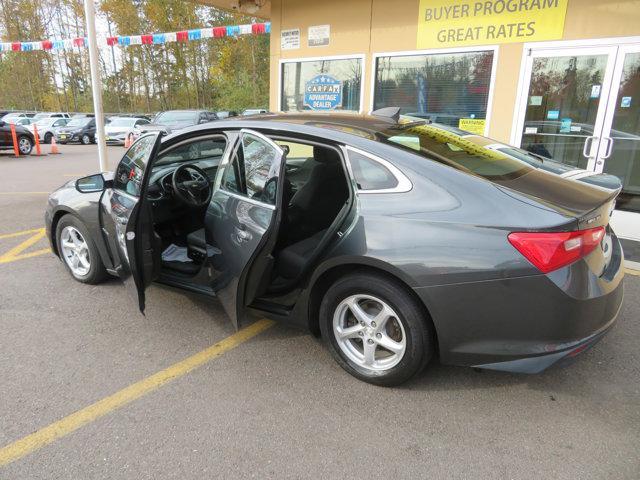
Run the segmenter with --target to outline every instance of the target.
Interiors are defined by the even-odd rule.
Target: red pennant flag
[[[214,37],[216,37],[217,38],[226,36],[226,27],[214,27],[213,30]]]
[[[84,45],[84,39],[83,37],[73,38],[73,45],[79,47],[83,47]]]
[[[117,45],[118,41],[118,37],[107,37],[107,44],[108,46],[112,46]]]
[[[261,34],[265,33],[265,30],[266,28],[264,23],[255,23],[253,24],[252,25],[252,33],[255,34]]]
[[[45,40],[43,41],[42,42],[42,46],[43,50],[48,50],[52,49],[53,45],[53,42],[49,40]]]
[[[142,35],[141,38],[141,43],[144,44],[152,44],[153,42],[153,35]]]
[[[21,42],[13,42],[11,45],[12,52],[13,51],[20,51],[21,49]]]
[[[176,40],[180,42],[187,42],[188,40],[188,31],[178,31],[180,32],[176,32]]]

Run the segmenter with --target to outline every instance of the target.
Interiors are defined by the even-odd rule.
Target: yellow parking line
[[[634,270],[627,268],[625,270],[626,275],[627,274],[628,274],[636,276],[640,276],[640,271],[638,270]]]
[[[155,390],[167,383],[188,373],[223,354],[271,327],[275,322],[268,320],[260,320],[202,351],[123,389],[33,433],[14,442],[0,449],[0,466],[5,465],[41,448],[66,435]]]
[[[37,233],[45,229],[41,228],[36,228],[38,229],[33,229],[16,232],[5,234],[0,234],[0,239],[11,238],[22,236],[32,233]]]
[[[14,261],[32,257],[48,253],[51,249],[43,249],[23,254],[23,251],[39,242],[45,235],[45,228],[41,228],[33,231],[18,232],[24,235],[28,234],[32,232],[36,232],[24,241],[19,244],[0,256],[0,264],[9,263]],[[13,234],[9,234],[10,237]]]

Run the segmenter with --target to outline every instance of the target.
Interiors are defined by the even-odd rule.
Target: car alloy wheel
[[[91,140],[89,136],[90,135],[84,134],[81,138],[82,143],[85,145],[87,145],[91,143]]]
[[[51,141],[53,136],[51,133],[46,133],[44,137],[44,143],[48,144],[52,142]]]
[[[84,277],[89,273],[91,266],[91,260],[88,245],[81,233],[74,226],[66,226],[62,231],[60,237],[61,243],[60,247],[62,255],[66,263],[74,275],[78,277]]]
[[[407,338],[404,328],[397,313],[384,301],[371,295],[357,294],[348,297],[338,304],[333,314],[333,332],[339,348],[350,361],[364,369],[373,372],[381,372],[395,367],[402,359],[406,350]]]
[[[27,155],[31,152],[32,148],[32,144],[28,137],[21,137],[18,142],[18,147],[21,154]]]

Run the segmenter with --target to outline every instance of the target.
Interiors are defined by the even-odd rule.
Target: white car
[[[14,112],[5,115],[0,119],[3,121],[10,124],[16,124],[16,121],[21,118],[28,118],[26,114],[24,113],[18,112]]]
[[[105,126],[105,138],[107,144],[124,145],[127,137],[134,138],[134,128],[150,124],[150,121],[144,118],[128,117],[112,117]]]
[[[66,126],[66,125],[70,120],[69,118],[49,117],[41,118],[35,122],[37,128],[39,140],[44,143],[50,143],[53,137],[56,135],[58,128]],[[27,127],[33,134],[35,130],[34,124],[27,125]]]
[[[71,118],[70,114],[62,112],[40,112],[36,114],[35,114],[33,118],[37,120],[40,120],[46,118],[67,118],[67,119]]]

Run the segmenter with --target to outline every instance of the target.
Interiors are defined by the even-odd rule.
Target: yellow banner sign
[[[563,35],[566,12],[568,0],[420,0],[418,26],[417,47],[421,49],[481,45],[561,39]]]

